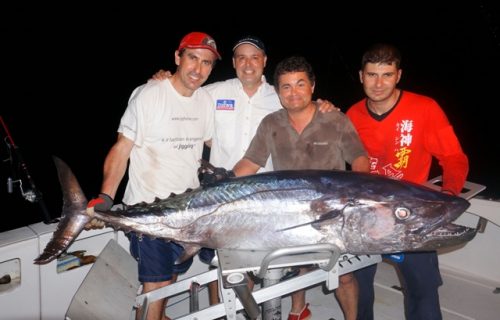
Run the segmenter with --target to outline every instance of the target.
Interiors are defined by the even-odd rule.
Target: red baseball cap
[[[215,41],[212,37],[205,33],[201,32],[191,32],[183,37],[181,41],[178,49],[179,51],[186,48],[196,49],[200,48],[207,49],[211,51],[216,55],[219,60],[221,60],[221,55],[218,53],[217,48]]]

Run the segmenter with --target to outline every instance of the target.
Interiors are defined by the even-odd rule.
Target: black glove
[[[100,193],[97,197],[90,200],[87,205],[87,208],[94,208],[95,211],[100,211],[102,212],[111,210],[112,207],[114,202],[113,198],[112,198],[108,195],[104,193]]]
[[[221,167],[215,167],[206,161],[202,160],[201,162],[201,166],[198,171],[201,176],[200,185],[205,186],[227,178],[235,177],[233,170],[227,170]]]
[[[101,212],[108,211],[112,208],[114,200],[108,195],[104,193],[100,193],[99,196],[90,200],[87,205],[87,209],[91,208],[95,211],[99,211]],[[103,228],[106,224],[102,221],[94,218],[84,226],[85,230],[95,229],[99,229]]]
[[[223,168],[219,167],[216,167],[213,172],[209,173],[210,172],[203,173],[201,183],[202,187],[203,186],[214,183],[220,180],[222,180],[228,178],[235,177],[234,172],[231,170],[227,170]]]

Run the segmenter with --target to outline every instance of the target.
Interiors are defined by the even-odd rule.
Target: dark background
[[[179,3],[175,8],[149,4],[114,7],[91,6],[67,8],[32,7],[3,8],[1,27],[1,71],[3,86],[0,113],[6,123],[36,185],[41,192],[52,217],[60,216],[61,193],[51,155],[57,155],[71,166],[87,196],[92,197],[99,193],[104,157],[116,138],[116,130],[132,89],[146,81],[160,68],[174,70],[174,52],[182,36],[191,31],[205,31],[215,38],[223,58],[216,66],[207,83],[235,77],[231,62],[232,45],[239,37],[249,34],[257,35],[266,43],[268,55],[267,78],[271,83],[274,67],[279,60],[293,54],[304,55],[312,64],[317,74],[316,97],[329,99],[344,111],[364,96],[358,78],[359,61],[362,53],[369,45],[379,41],[390,42],[398,46],[403,54],[403,78],[400,88],[431,96],[439,102],[447,114],[470,160],[469,180],[487,186],[484,197],[500,199],[499,139],[498,102],[500,59],[500,12],[494,2],[462,0],[459,4],[442,4],[437,1],[420,1],[415,3],[387,2],[379,2],[368,6],[363,4],[317,6],[310,0],[302,6],[290,3],[275,3],[281,10],[274,12],[267,11],[266,5],[235,3],[220,12],[219,3]],[[16,184],[13,194],[6,193],[7,177],[18,175],[23,171],[9,162],[9,148],[2,142],[0,153],[3,162],[0,166],[0,210],[3,220],[1,228],[5,230],[42,220],[39,207],[23,199]],[[440,174],[435,165],[433,175]],[[6,135],[0,127],[2,139]]]

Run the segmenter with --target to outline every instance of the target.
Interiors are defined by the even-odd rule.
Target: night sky
[[[315,68],[317,79],[315,96],[328,99],[344,110],[364,96],[358,78],[359,62],[364,49],[376,42],[390,42],[399,47],[403,56],[403,77],[400,88],[431,96],[439,102],[447,114],[470,160],[469,180],[487,186],[484,196],[500,199],[500,186],[498,117],[492,115],[500,112],[498,98],[500,67],[500,10],[490,1],[462,0],[463,4],[445,5],[432,1],[420,1],[409,9],[401,8],[402,2],[381,2],[376,5],[335,5],[335,10],[312,5],[315,1],[307,1],[307,7],[278,4],[284,9],[273,14],[262,5],[240,3],[243,9],[225,8],[233,14],[215,11],[216,3],[197,4],[186,3],[187,7],[171,8],[137,6],[64,8],[30,7],[4,9],[1,24],[1,71],[3,86],[0,112],[24,158],[29,172],[43,196],[52,217],[60,216],[61,193],[51,155],[57,155],[71,166],[88,198],[99,193],[104,157],[116,138],[116,130],[132,90],[144,82],[160,68],[174,70],[174,52],[182,36],[191,31],[205,31],[215,38],[223,58],[216,66],[207,83],[235,77],[231,62],[232,46],[239,37],[249,34],[258,35],[266,44],[268,56],[266,76],[271,83],[274,67],[282,58],[296,54],[304,55]],[[38,206],[23,200],[17,187],[12,195],[6,191],[7,177],[13,175],[9,160],[0,165],[0,196],[3,215],[9,214],[15,224],[2,224],[2,230],[42,220]],[[3,142],[0,148],[1,160],[9,159],[8,147]]]

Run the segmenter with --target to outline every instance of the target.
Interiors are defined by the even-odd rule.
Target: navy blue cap
[[[250,44],[261,50],[265,52],[265,46],[263,42],[257,37],[253,36],[247,36],[243,38],[242,38],[236,42],[232,50],[234,51],[237,47],[243,44]]]

